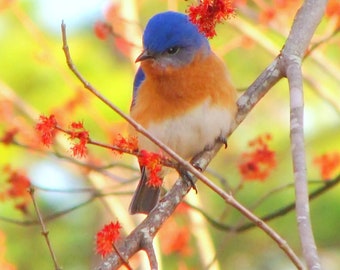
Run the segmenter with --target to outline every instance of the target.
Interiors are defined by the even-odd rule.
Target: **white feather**
[[[212,106],[209,98],[203,103],[193,109],[184,115],[179,116],[162,122],[152,123],[146,129],[153,135],[164,143],[185,159],[192,157],[201,151],[207,146],[212,145],[218,137],[222,136],[225,137],[232,125],[233,119],[231,114],[227,108]],[[139,134],[139,148],[154,152],[159,152],[159,148],[143,136]]]

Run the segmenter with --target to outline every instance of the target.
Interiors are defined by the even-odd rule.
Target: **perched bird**
[[[141,63],[135,77],[133,96],[130,115],[154,136],[164,143],[185,159],[189,159],[206,148],[214,145],[215,141],[222,138],[226,140],[226,136],[234,122],[236,111],[236,91],[230,82],[226,68],[222,60],[211,51],[209,43],[205,36],[199,32],[197,26],[191,23],[185,14],[170,11],[154,15],[148,22],[143,35],[143,51],[135,61]],[[140,213],[149,213],[157,203],[159,199],[160,189],[147,185],[148,177],[148,171],[142,165],[141,170],[141,179],[135,192],[129,210],[131,214]],[[142,135],[138,133],[138,148],[159,153],[158,147]]]

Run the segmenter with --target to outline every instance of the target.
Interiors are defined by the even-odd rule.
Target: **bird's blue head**
[[[157,14],[149,20],[144,32],[143,39],[144,50],[140,56],[136,60],[136,62],[142,61],[148,59],[152,59],[158,63],[161,67],[165,67],[169,65],[174,66],[181,66],[190,63],[197,51],[200,50],[204,53],[208,53],[210,51],[210,47],[208,41],[205,36],[201,34],[196,26],[189,21],[188,16],[177,12],[168,11],[166,12]]]

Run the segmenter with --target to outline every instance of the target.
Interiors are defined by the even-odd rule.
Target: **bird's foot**
[[[194,175],[187,171],[184,167],[180,166],[179,165],[178,172],[183,179],[185,179],[188,183],[189,181],[189,183],[191,187],[196,193],[197,195],[198,191],[197,188],[195,184]],[[197,169],[201,171],[201,169],[199,168]]]
[[[222,136],[217,137],[216,140],[218,142],[224,144],[225,150],[228,146],[227,139],[226,137],[221,135]]]

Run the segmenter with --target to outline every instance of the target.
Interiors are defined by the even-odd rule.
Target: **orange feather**
[[[190,64],[182,67],[173,67],[161,68],[153,64],[153,60],[145,60],[140,64],[146,76],[145,80],[141,83],[136,100],[135,104],[131,111],[131,116],[139,123],[146,128],[152,123],[162,122],[167,119],[182,115],[202,103],[209,97],[212,105],[222,107],[228,109],[232,115],[235,115],[236,109],[236,92],[229,79],[225,64],[212,51],[208,56],[198,53]]]

